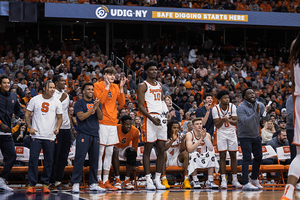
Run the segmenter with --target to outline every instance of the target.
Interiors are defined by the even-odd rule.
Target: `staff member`
[[[11,130],[10,126],[13,113],[14,113],[21,118],[24,119],[24,114],[20,105],[17,99],[18,99],[16,94],[10,91],[10,81],[7,76],[4,75],[0,77],[0,149],[3,155],[5,163],[3,170],[0,174],[0,189],[9,191],[13,191],[13,189],[7,186],[6,181],[16,158],[15,145],[13,139],[11,135]]]

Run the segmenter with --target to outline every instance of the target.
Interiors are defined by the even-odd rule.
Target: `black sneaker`
[[[61,183],[55,187],[60,191],[67,191],[71,190],[69,189]]]

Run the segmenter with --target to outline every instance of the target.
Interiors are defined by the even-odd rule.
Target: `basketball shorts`
[[[117,126],[106,125],[100,124],[99,132],[100,144],[103,145],[108,146],[116,144],[120,143],[119,142],[119,140],[117,132]]]
[[[126,160],[125,153],[127,149],[131,147],[131,146],[131,145],[124,148],[118,148],[119,152],[119,157],[120,157],[125,160]]]
[[[197,169],[209,168],[213,167],[215,168],[215,172],[218,173],[219,169],[219,164],[214,153],[215,152],[208,151],[202,154],[196,151],[190,153],[189,156],[188,175],[190,175]]]
[[[217,133],[217,143],[218,151],[238,151],[238,143],[237,136],[235,132],[233,132],[230,134],[225,134],[218,132]]]
[[[143,126],[144,131],[144,135],[143,139],[145,143],[146,142],[152,143],[156,141],[157,140],[167,141],[167,119],[164,115],[152,114],[151,115],[152,117],[160,119],[161,123],[161,124],[157,126],[153,124],[153,122],[147,118],[145,118]]]
[[[294,125],[295,123],[294,132],[294,137],[292,145],[293,144],[299,146],[300,146],[300,96],[296,96],[294,108],[295,116],[294,115],[295,119],[293,120],[295,120]]]
[[[178,155],[173,155],[167,154],[167,158],[166,167],[171,166],[177,166],[181,167],[183,166],[183,162],[182,164],[178,159]]]

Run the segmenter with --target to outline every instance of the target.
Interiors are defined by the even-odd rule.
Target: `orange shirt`
[[[249,11],[249,6],[248,5],[244,5],[240,4],[236,9],[237,10]]]
[[[125,104],[125,98],[124,93],[120,93],[120,90],[117,84],[112,83],[109,88],[110,89],[106,91],[104,82],[98,82],[94,84],[94,99],[100,99],[101,107],[102,105],[103,119],[99,120],[99,124],[111,125],[112,126],[117,126],[118,122],[117,115],[117,110],[116,101],[120,102],[119,103],[119,109],[123,108]]]
[[[237,83],[235,87],[235,90],[237,90],[237,88],[241,87],[241,84],[239,83]],[[248,88],[247,84],[243,83],[245,86],[245,88]]]
[[[139,134],[139,130],[136,127],[132,126],[131,127],[130,131],[126,134],[125,135],[122,131],[122,125],[120,124],[117,125],[117,130],[119,141],[119,143],[115,145],[118,148],[125,148],[131,145],[132,143],[132,147],[137,151],[138,147]]]
[[[85,74],[86,75],[80,74],[82,75],[79,75],[77,79],[80,80],[80,77],[83,76],[84,76],[84,80],[87,82],[90,82],[90,77],[89,76]]]
[[[272,9],[270,5],[268,4],[261,4],[260,7],[260,11],[261,9],[265,12],[271,12]]]

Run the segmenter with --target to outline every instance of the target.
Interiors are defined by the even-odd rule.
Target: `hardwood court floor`
[[[79,194],[73,194],[70,192],[66,192],[52,193],[48,195],[41,194],[39,190],[35,195],[26,195],[25,190],[18,190],[13,193],[8,193],[0,192],[0,200],[61,200],[59,199],[66,200],[163,200],[167,199],[174,200],[279,200],[284,192],[281,190],[266,190],[255,192],[244,192],[240,190],[207,190],[203,189],[199,190],[192,190],[173,189],[165,191],[150,191],[140,190],[128,191],[124,191],[101,193],[91,193],[87,191],[83,191]],[[295,192],[294,200],[300,199],[300,192]]]

